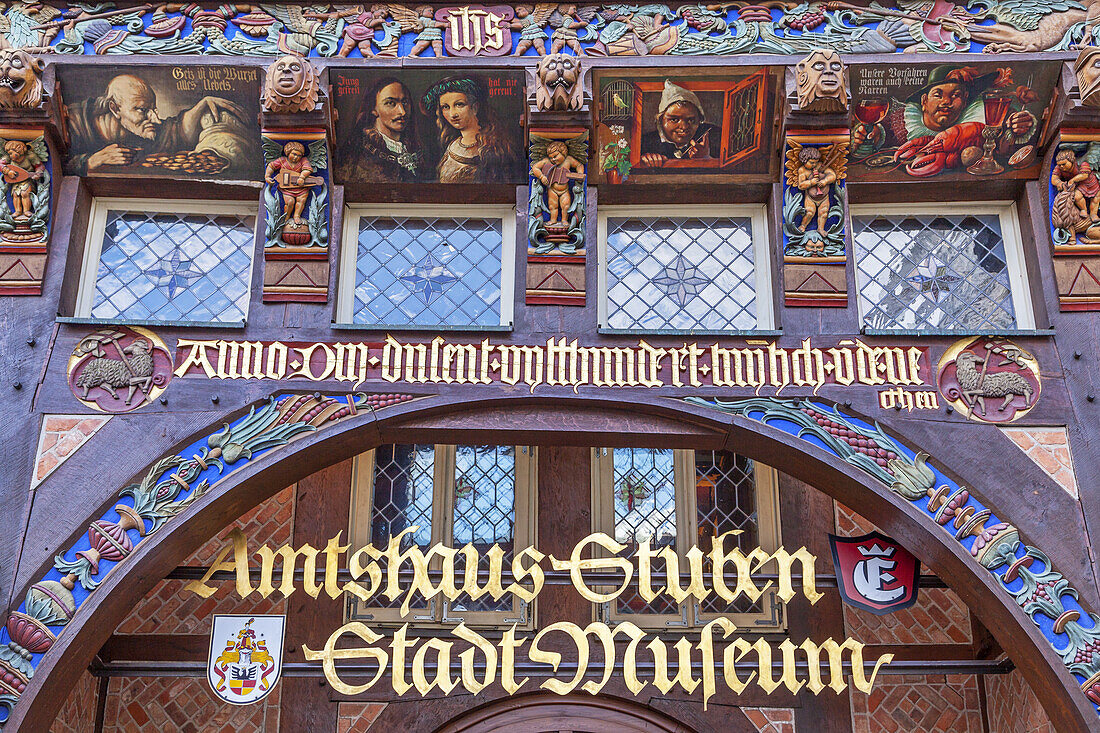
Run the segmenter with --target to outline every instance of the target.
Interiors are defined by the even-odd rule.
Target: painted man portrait
[[[382,77],[373,83],[365,95],[352,132],[343,148],[341,176],[346,180],[408,182],[420,180],[424,173],[424,158],[417,132],[417,118],[414,98],[409,88],[395,77]]]
[[[656,129],[642,135],[640,153],[642,167],[661,167],[671,160],[706,159],[719,157],[721,147],[720,132],[716,126],[707,122],[703,105],[695,93],[670,81],[665,80],[656,118]]]
[[[238,103],[220,97],[208,96],[176,115],[162,119],[158,111],[156,93],[149,83],[135,75],[121,74],[110,79],[102,95],[66,105],[68,131],[71,140],[69,166],[76,175],[86,175],[106,166],[128,166],[149,153],[175,153],[194,150],[204,128],[233,117],[241,125],[246,124],[247,114]]]

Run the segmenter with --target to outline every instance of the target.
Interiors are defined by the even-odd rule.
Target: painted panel
[[[522,70],[489,70],[473,72],[441,69],[406,70],[360,69],[330,71],[337,122],[337,177],[341,182],[526,183],[525,153],[523,144],[524,86]]]
[[[66,175],[156,176],[178,178],[249,180],[260,179],[261,166],[259,131],[255,123],[259,111],[260,69],[219,66],[135,66],[93,65],[85,66],[63,66],[58,69],[69,141],[64,163]]]

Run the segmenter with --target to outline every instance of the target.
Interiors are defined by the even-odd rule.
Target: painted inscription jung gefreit
[[[67,175],[112,175],[243,180],[259,178],[260,137],[256,123],[259,107],[261,69],[225,66],[169,66],[147,67],[93,65],[89,66],[63,66],[58,69],[65,111],[68,148],[64,165]]]
[[[330,76],[337,116],[337,177],[344,183],[398,182],[457,183],[525,183],[527,168],[523,143],[524,88],[522,70],[464,70],[457,68],[449,69],[400,70],[378,69],[332,70]]]
[[[768,70],[748,67],[733,74],[681,75],[669,70],[645,70],[623,75],[599,75],[595,82],[598,110],[596,137],[600,170],[608,182],[698,181],[700,174],[714,180],[744,181],[767,176],[770,166],[770,137],[773,119],[775,81]]]
[[[856,65],[851,68],[853,127],[850,166],[852,179],[867,181],[905,181],[933,177],[956,180],[980,180],[993,177],[1032,178],[1038,173],[1037,149],[1059,69],[1057,62],[1000,62],[909,66],[885,65]]]

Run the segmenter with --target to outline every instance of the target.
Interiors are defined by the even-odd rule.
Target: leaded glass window
[[[488,550],[496,543],[503,551],[503,568],[509,571],[515,552],[534,543],[533,500],[536,462],[531,448],[506,446],[386,445],[358,457],[355,461],[350,534],[353,549],[368,544],[384,549],[393,538],[405,531],[400,544],[403,551],[415,545],[424,552],[437,543],[456,548],[471,544],[481,556],[481,569],[489,570]],[[464,595],[451,602],[439,596],[429,601],[413,599],[408,617],[400,615],[401,598],[391,603],[379,594],[366,601],[351,596],[348,602],[348,618],[383,622],[430,621],[441,623],[528,623],[530,615],[526,605],[509,594],[495,600],[487,593],[474,598]],[[461,554],[456,561],[459,586],[466,566]],[[438,558],[430,566],[437,571],[442,566]],[[383,575],[388,569],[379,561]]]
[[[610,211],[601,218],[603,298],[601,302],[601,325],[612,330],[659,331],[714,331],[768,329],[772,324],[765,242],[767,238],[761,209],[755,208],[678,207],[678,215],[668,216],[668,209],[654,210],[644,207]]]
[[[758,546],[771,553],[779,546],[777,494],[774,470],[731,452],[719,450],[684,451],[668,449],[620,448],[596,450],[593,474],[594,528],[612,535],[616,541],[627,546],[621,554],[625,557],[633,556],[641,542],[648,540],[653,551],[672,547],[682,560],[692,545],[709,555],[715,537],[732,531],[741,533],[724,538],[724,552],[740,547],[746,554]],[[742,597],[732,605],[713,597],[701,603],[690,600],[679,606],[663,594],[648,603],[634,585],[627,588],[612,604],[604,604],[603,617],[609,621],[628,619],[642,626],[660,627],[703,624],[718,613],[733,618],[737,624],[761,627],[782,625],[776,598],[770,592],[754,603]],[[659,558],[651,563],[654,591],[665,585],[666,563]],[[687,573],[687,564],[681,561],[680,573]]]
[[[171,202],[172,213],[153,210],[150,203],[97,200],[89,232],[86,262],[77,315],[106,320],[239,323],[246,317],[251,279],[255,221],[253,206],[214,206],[193,202]]]
[[[446,217],[447,207],[398,207],[376,212],[369,209],[349,209],[345,244],[348,248],[341,285],[340,322],[393,327],[498,327],[512,324],[512,289],[515,240],[512,209],[490,208]]]
[[[917,207],[884,210],[880,207],[853,210],[852,223],[860,306],[864,327],[871,329],[925,329],[971,331],[1002,330],[1033,327],[1013,211],[987,206],[948,212]]]

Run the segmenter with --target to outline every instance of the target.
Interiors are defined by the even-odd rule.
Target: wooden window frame
[[[685,204],[672,208],[668,205],[637,205],[600,207],[597,218],[598,284],[597,315],[599,329],[610,329],[608,322],[608,261],[607,242],[609,218],[632,217],[654,219],[685,216],[692,217],[749,218],[752,226],[751,236],[756,306],[756,326],[748,331],[768,331],[775,328],[776,317],[773,294],[771,253],[766,205],[755,204],[716,205],[712,204]],[[631,328],[629,332],[646,333],[680,332],[670,329],[653,329]],[[707,332],[703,328],[689,330]]]
[[[185,199],[155,199],[104,197],[93,198],[86,236],[74,314],[76,318],[90,319],[94,300],[96,279],[104,242],[107,215],[109,211],[142,212],[157,214],[202,214],[248,216],[253,217],[253,232],[260,218],[258,204],[250,202],[216,201]],[[247,287],[250,296],[243,307],[246,319],[249,311],[255,268],[255,246],[246,249],[250,264]],[[148,323],[154,325],[171,325],[173,321],[117,319],[95,319],[116,323]],[[239,325],[235,322],[213,322],[207,325],[227,327]]]
[[[783,631],[785,627],[782,605],[772,588],[761,597],[762,611],[755,613],[702,613],[697,600],[690,599],[681,604],[680,614],[626,613],[618,611],[613,602],[601,604],[598,612],[600,619],[610,623],[631,621],[640,627],[661,629],[700,626],[717,617],[728,618],[739,627],[767,631]],[[682,560],[694,542],[698,521],[695,487],[695,450],[673,449],[674,475],[676,484],[677,552]],[[775,469],[753,460],[758,539],[760,548],[769,553],[776,551],[782,544],[779,510],[778,475]],[[615,513],[613,483],[613,448],[593,448],[591,464],[592,531],[615,535]],[[774,563],[769,563],[762,568],[762,572],[774,572]],[[690,517],[689,521],[680,521],[680,517]]]
[[[533,628],[534,606],[514,596],[512,609],[507,611],[454,611],[450,602],[438,596],[430,600],[427,609],[411,609],[406,617],[397,608],[375,609],[361,607],[357,614],[358,599],[350,595],[345,610],[345,620],[361,620],[381,625],[398,625],[408,622],[419,626],[452,627],[460,623],[482,627],[502,627],[514,624],[521,628]],[[513,540],[515,553],[537,543],[537,448],[529,446],[513,446],[515,454]],[[453,524],[456,445],[434,444],[431,545],[440,544],[453,547]],[[373,482],[375,463],[375,450],[369,450],[353,460],[349,535],[352,551],[370,543],[370,522],[373,509]],[[437,558],[430,567],[437,570],[441,563]],[[505,563],[504,570],[510,572],[510,564]]]
[[[438,330],[439,326],[392,324],[356,324],[353,319],[356,262],[358,258],[360,220],[364,217],[393,218],[404,216],[418,216],[437,219],[464,218],[499,219],[501,223],[502,248],[501,253],[501,288],[500,321],[498,326],[482,326],[467,324],[441,324],[446,327],[452,327],[470,331],[493,330],[512,327],[514,319],[516,252],[516,213],[514,205],[498,204],[465,205],[417,204],[347,204],[344,211],[335,316],[335,323],[342,327],[368,327],[402,330]]]
[[[1036,328],[1035,308],[1029,283],[1020,222],[1016,202],[1003,200],[990,201],[893,204],[859,204],[850,206],[850,217],[854,219],[862,216],[911,217],[973,215],[996,215],[1000,224],[1002,240],[1005,251],[1009,282],[1016,323],[1009,331],[1030,331]],[[861,328],[866,328],[864,307],[861,291],[860,271],[857,264],[853,274],[858,315]],[[880,330],[903,330],[899,329],[875,329]]]

